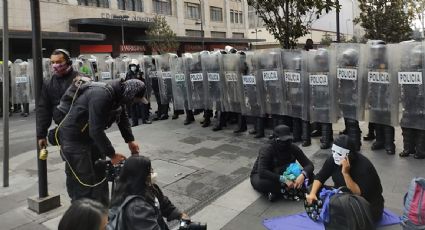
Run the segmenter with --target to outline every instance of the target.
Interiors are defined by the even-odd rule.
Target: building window
[[[230,10],[230,22],[232,23],[239,24],[243,24],[243,15],[242,11]]]
[[[222,8],[214,7],[210,7],[210,19],[211,21],[215,21],[222,22],[223,21]]]
[[[118,8],[121,10],[134,11],[143,12],[143,0],[118,0]]]
[[[202,37],[202,31],[198,30],[186,30],[186,36],[191,37]]]
[[[186,12],[186,18],[189,19],[200,19],[200,6],[199,4],[191,3],[186,2],[185,4]]]
[[[105,8],[109,8],[109,1],[107,0],[78,0],[78,5],[89,6],[100,7]]]
[[[226,36],[226,32],[212,31],[211,32],[211,37],[216,38],[225,38]]]
[[[153,2],[153,6],[154,12],[158,14],[171,15],[171,0],[152,0]]]
[[[244,33],[232,33],[232,38],[244,38]]]

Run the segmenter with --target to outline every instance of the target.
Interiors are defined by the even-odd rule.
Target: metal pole
[[[3,137],[3,153],[4,157],[3,162],[3,187],[9,187],[9,87],[10,83],[9,78],[9,69],[8,65],[9,61],[9,38],[8,15],[8,0],[3,0],[3,73],[4,71],[3,78]]]
[[[32,52],[34,76],[35,94],[35,99],[36,111],[37,109],[42,86],[42,46],[41,33],[40,10],[40,5],[39,0],[31,0],[31,10],[32,32]],[[40,150],[37,142],[37,159],[39,187],[39,198],[43,198],[48,196],[47,166],[46,160],[40,160],[39,158]]]
[[[337,38],[337,42],[339,43],[341,39],[340,36],[340,13],[339,4],[339,0],[336,0],[336,7],[337,5],[336,12],[336,28]]]
[[[205,50],[204,34],[203,23],[202,5],[202,4],[201,0],[199,0],[200,6],[200,14],[201,28],[202,44],[202,49]]]
[[[122,16],[121,20],[121,24],[122,36],[122,45],[124,45],[125,44],[124,39],[125,41],[124,36],[124,30],[123,23],[124,19]]]

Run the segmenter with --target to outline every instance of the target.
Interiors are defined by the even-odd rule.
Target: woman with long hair
[[[155,184],[153,170],[151,166],[151,162],[149,158],[142,156],[130,156],[125,162],[119,178],[118,180],[116,189],[112,198],[112,208],[120,207],[131,195],[132,199],[123,207],[122,223],[127,230],[146,229],[168,230],[169,228],[164,220],[164,216],[169,221],[180,219],[189,219],[189,217],[184,213],[178,210],[166,196],[162,192],[160,188]]]
[[[96,201],[88,199],[82,199],[80,200],[74,201],[70,207],[65,213],[59,223],[58,230],[76,230],[74,229],[83,230],[104,230],[108,222],[108,209],[100,203]]]

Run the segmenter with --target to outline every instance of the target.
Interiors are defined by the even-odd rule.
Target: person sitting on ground
[[[167,197],[162,192],[158,185],[155,183],[155,179],[150,159],[143,156],[130,156],[125,162],[117,183],[117,186],[114,194],[112,198],[112,209],[119,207],[130,196],[134,195],[138,196],[129,201],[123,208],[122,224],[124,225],[126,230],[147,229],[155,229],[168,230],[168,226],[164,220],[164,216],[169,221],[180,219],[190,220],[188,215],[178,210]]]
[[[317,195],[328,178],[332,177],[335,188],[346,187],[354,194],[361,196],[367,200],[370,204],[372,216],[374,221],[379,221],[382,217],[384,206],[384,199],[382,195],[383,190],[381,184],[379,176],[375,168],[368,158],[356,151],[354,142],[347,135],[339,135],[334,141],[332,148],[332,155],[325,162],[322,168],[316,176],[312,186],[311,192],[306,197],[308,203],[310,204],[317,200]]]
[[[253,188],[258,191],[267,195],[269,200],[276,198],[286,191],[293,189],[300,190],[307,179],[313,179],[313,175],[314,167],[312,162],[310,161],[299,147],[292,143],[293,136],[291,136],[289,127],[285,125],[280,125],[275,127],[271,138],[271,142],[260,149],[259,154],[252,169],[250,178]],[[292,168],[297,161],[301,164],[302,168],[301,172],[297,173],[296,178],[294,177],[293,173],[286,171],[289,166]],[[287,176],[292,174],[293,179]]]
[[[81,199],[72,203],[68,210],[65,213],[59,223],[58,230],[105,230],[108,222],[108,209],[100,203],[96,201],[88,199]]]

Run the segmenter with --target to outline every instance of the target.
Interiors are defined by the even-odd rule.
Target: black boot
[[[385,138],[384,142],[386,153],[389,155],[394,155],[395,153],[395,145],[394,143],[395,131],[394,127],[385,125],[384,128],[384,136]]]
[[[364,137],[363,138],[364,141],[371,141],[375,139],[376,138],[375,133],[375,124],[373,123],[369,123],[368,126],[368,134]]]
[[[184,125],[188,125],[195,121],[194,115],[192,110],[186,110],[186,118],[184,122]]]
[[[416,153],[414,154],[414,158],[417,159],[425,159],[425,130],[419,130],[415,133],[417,133],[416,142]]]
[[[378,150],[383,149],[385,148],[384,141],[385,141],[384,130],[383,125],[379,124],[374,124],[374,126],[376,134],[376,139],[374,143],[372,144],[371,149],[372,150]]]
[[[332,124],[330,123],[322,123],[322,142],[320,146],[321,149],[327,149],[331,147],[332,146],[333,136]]]
[[[217,123],[212,130],[214,131],[218,131],[223,129],[222,128],[227,125],[225,125],[227,117],[227,113],[225,112],[217,112],[218,120],[217,118],[218,122]]]
[[[346,134],[352,140],[355,145],[355,149],[358,151],[360,151],[361,145],[361,132],[358,121],[352,119],[346,118],[348,119],[345,119],[346,130]]]
[[[407,156],[412,155],[416,154],[415,145],[415,139],[418,138],[414,129],[401,127],[402,131],[403,143],[403,151],[400,153],[399,154],[400,157],[409,157]]]
[[[310,123],[307,121],[302,121],[302,146],[305,147],[310,146],[311,144],[311,138]]]
[[[293,142],[299,142],[303,139],[301,137],[302,135],[302,120],[299,118],[293,118],[292,124],[293,130]]]
[[[322,136],[322,129],[321,124],[316,122],[317,123],[313,123],[311,126],[313,130],[311,133],[311,137],[318,137]]]
[[[202,123],[202,127],[205,127],[203,128],[208,127],[209,127],[211,123],[211,121],[209,117],[206,117],[204,120],[203,125]]]
[[[247,129],[247,120],[246,116],[245,116],[241,114],[239,114],[238,117],[238,129],[234,131],[234,133],[238,133],[245,132]]]
[[[260,117],[259,116],[256,120],[256,126],[257,134],[253,137],[256,138],[261,138],[265,136],[264,127],[264,118]]]

